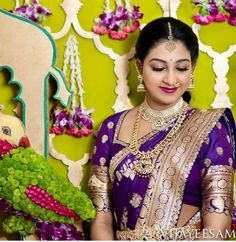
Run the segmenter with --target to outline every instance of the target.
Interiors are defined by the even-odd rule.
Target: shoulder
[[[125,114],[130,110],[125,110],[120,112],[119,112],[111,115],[104,119],[102,123],[102,126],[110,126],[107,128],[113,128],[114,125],[115,127],[121,117],[124,116],[125,116]]]
[[[115,132],[114,131],[121,117],[126,115],[125,114],[129,111],[128,110],[124,110],[124,111],[119,112],[111,115],[106,118],[101,122],[99,127],[97,131],[94,132],[95,137],[96,136],[100,133],[103,132],[107,132],[111,134]]]
[[[210,117],[210,116],[214,118],[215,120],[216,121],[224,119],[226,119],[226,120],[234,125],[235,124],[233,115],[231,109],[227,108],[218,108],[216,109],[196,109],[196,112],[197,114],[202,116],[203,117]]]

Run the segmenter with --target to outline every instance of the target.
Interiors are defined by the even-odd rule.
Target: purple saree
[[[133,168],[135,164],[135,157],[130,151],[129,145],[119,140],[118,136],[121,124],[127,112],[121,112],[110,117],[104,121],[99,131],[94,151],[92,172],[89,184],[89,193],[98,210],[110,211],[114,214],[117,238],[123,240],[140,240],[147,239],[151,240],[166,239],[157,234],[158,229],[169,229],[179,227],[178,222],[183,209],[183,205],[188,205],[194,208],[192,215],[186,215],[184,221],[181,225],[187,228],[201,223],[201,216],[210,212],[224,213],[230,216],[233,204],[233,176],[235,155],[234,121],[230,109],[223,109],[204,111],[197,110],[189,107],[185,120],[181,128],[171,141],[170,145],[163,150],[156,158],[154,169],[149,177],[142,177],[136,174]],[[147,151],[152,149],[161,142],[170,130],[171,126],[163,131],[150,133],[139,139],[140,150]]]

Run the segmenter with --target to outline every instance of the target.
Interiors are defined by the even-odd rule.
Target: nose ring
[[[178,86],[179,88],[180,84],[178,81],[174,83],[173,86],[177,88]]]

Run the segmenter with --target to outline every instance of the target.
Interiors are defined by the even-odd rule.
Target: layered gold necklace
[[[138,110],[138,111],[134,126],[131,137],[130,148],[131,153],[135,156],[134,166],[133,168],[135,172],[138,176],[145,177],[149,177],[151,174],[155,166],[155,161],[160,153],[164,150],[163,149],[167,148],[172,140],[173,136],[177,133],[181,126],[186,116],[186,113],[188,109],[188,104],[184,102],[183,101],[183,105],[181,107],[181,112],[178,112],[178,114],[176,122],[168,133],[162,141],[158,144],[151,150],[144,152],[146,151],[140,151],[139,147],[138,138],[138,133],[140,120],[143,114],[143,106],[142,104]]]
[[[154,130],[158,131],[166,129],[179,114],[182,110],[182,108],[184,104],[184,100],[181,98],[174,106],[167,109],[163,111],[159,111],[155,110],[150,107],[145,99],[144,103],[142,105],[143,111],[142,115],[142,119],[143,119],[149,122],[151,126],[151,129]]]

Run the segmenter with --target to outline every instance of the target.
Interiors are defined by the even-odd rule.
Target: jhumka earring
[[[138,74],[137,78],[139,82],[139,83],[137,87],[137,92],[145,92],[145,90],[146,92],[145,87],[143,83],[143,78],[141,74]]]
[[[194,89],[195,85],[194,87],[194,77],[192,73],[190,76],[190,84],[188,88],[188,90],[190,90]]]
[[[141,74],[140,74],[142,67],[142,65],[140,61],[138,60],[137,59],[135,66],[138,73],[137,80],[138,78],[139,83],[137,87],[137,92],[144,92],[146,91],[145,87],[143,83],[143,78]]]
[[[165,47],[169,52],[172,52],[176,47],[175,42],[173,40],[173,35],[171,25],[169,21],[168,23],[168,28],[169,32],[168,36],[168,40]]]

